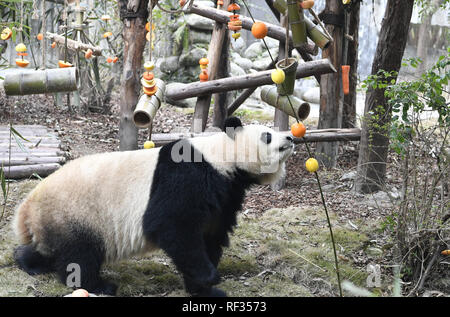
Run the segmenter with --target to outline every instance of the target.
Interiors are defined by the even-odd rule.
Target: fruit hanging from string
[[[201,82],[205,82],[208,81],[209,77],[207,67],[209,63],[209,60],[206,58],[202,58],[199,60],[199,64],[201,69],[201,73],[199,76],[199,78]]]
[[[228,29],[234,32],[232,36],[236,41],[241,35],[239,31],[242,29],[242,21],[241,21],[238,13],[236,12],[240,10],[240,6],[233,0],[233,2],[228,6],[227,11],[234,13],[230,16],[230,22],[228,22]]]
[[[7,27],[3,29],[1,33],[0,38],[2,40],[7,40],[11,38],[12,37],[12,33],[13,33],[11,29],[8,27]]]
[[[23,58],[29,54],[27,52],[26,54],[27,47],[22,43],[18,43],[20,44],[16,45],[15,49],[17,53],[17,55],[21,58],[17,58],[15,61],[17,66],[22,67],[26,67],[29,65],[29,61]]]

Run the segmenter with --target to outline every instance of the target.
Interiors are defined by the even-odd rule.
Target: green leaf
[[[14,135],[16,135],[22,139],[28,142],[32,142],[30,141],[25,138],[11,125],[10,127],[11,131]]]
[[[7,192],[6,187],[6,181],[4,172],[3,168],[3,164],[2,167],[0,169],[0,174],[1,186],[3,194],[3,197],[6,205]]]

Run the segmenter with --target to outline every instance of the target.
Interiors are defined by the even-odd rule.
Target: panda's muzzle
[[[289,143],[284,145],[279,148],[279,150],[280,152],[290,149],[294,147],[294,139],[292,137],[288,136],[286,138],[289,142]]]

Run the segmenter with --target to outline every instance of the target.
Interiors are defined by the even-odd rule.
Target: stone
[[[186,17],[186,22],[189,27],[201,30],[212,31],[215,23],[213,20],[194,14],[188,14]]]
[[[343,181],[347,181],[354,180],[356,177],[357,173],[356,171],[352,171],[352,172],[345,173],[345,174],[341,176],[340,180]]]
[[[196,47],[182,54],[179,61],[181,66],[187,66],[185,67],[194,66],[198,66],[198,73],[200,74],[199,60],[204,57],[206,57],[208,52],[204,49],[202,48]]]
[[[206,32],[198,30],[192,29],[190,29],[189,32],[189,38],[191,43],[195,44],[199,43],[208,44],[210,43],[212,35],[211,32]]]
[[[232,38],[230,39],[230,43],[233,50],[237,52],[241,52],[242,53],[245,48],[245,43],[242,37],[241,37],[236,40]],[[231,35],[230,36],[231,38]]]
[[[246,58],[253,60],[255,59],[263,53],[263,47],[261,43],[261,42],[258,41],[250,45],[245,51],[243,56]]]
[[[233,57],[233,62],[240,67],[245,71],[249,71],[250,69],[254,67],[253,64],[253,62],[249,59],[238,56],[240,57],[236,57],[238,58]]]
[[[177,71],[179,67],[179,56],[168,56],[170,57],[162,58],[162,59],[160,63],[159,68],[162,72],[169,74]]]
[[[278,50],[279,46],[279,41],[275,39],[271,38],[267,36],[264,39],[266,43],[270,50],[272,48],[277,48]]]
[[[266,70],[270,65],[272,61],[269,57],[265,58],[262,58],[258,59],[253,62],[253,68],[259,71]]]
[[[315,87],[308,89],[301,97],[301,99],[311,103],[320,104],[320,87]]]
[[[245,75],[246,73],[242,68],[232,61],[230,63],[230,72],[232,76],[238,76]]]

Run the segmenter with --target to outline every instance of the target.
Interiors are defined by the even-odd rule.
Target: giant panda
[[[294,144],[291,137],[260,125],[243,126],[239,118],[231,117],[226,120],[223,131],[209,136],[181,140],[153,149],[95,154],[73,160],[40,182],[17,209],[13,223],[14,230],[21,244],[14,250],[14,257],[19,267],[31,275],[55,271],[62,282],[66,282],[69,273],[68,266],[72,263],[79,264],[81,287],[92,293],[115,294],[117,286],[100,278],[101,265],[160,248],[170,257],[183,278],[186,291],[193,296],[226,296],[225,291],[212,287],[220,281],[217,269],[222,253],[222,248],[229,245],[228,235],[236,224],[236,214],[241,208],[246,189],[255,184],[267,184],[275,182],[283,175],[286,161],[293,151]]]

